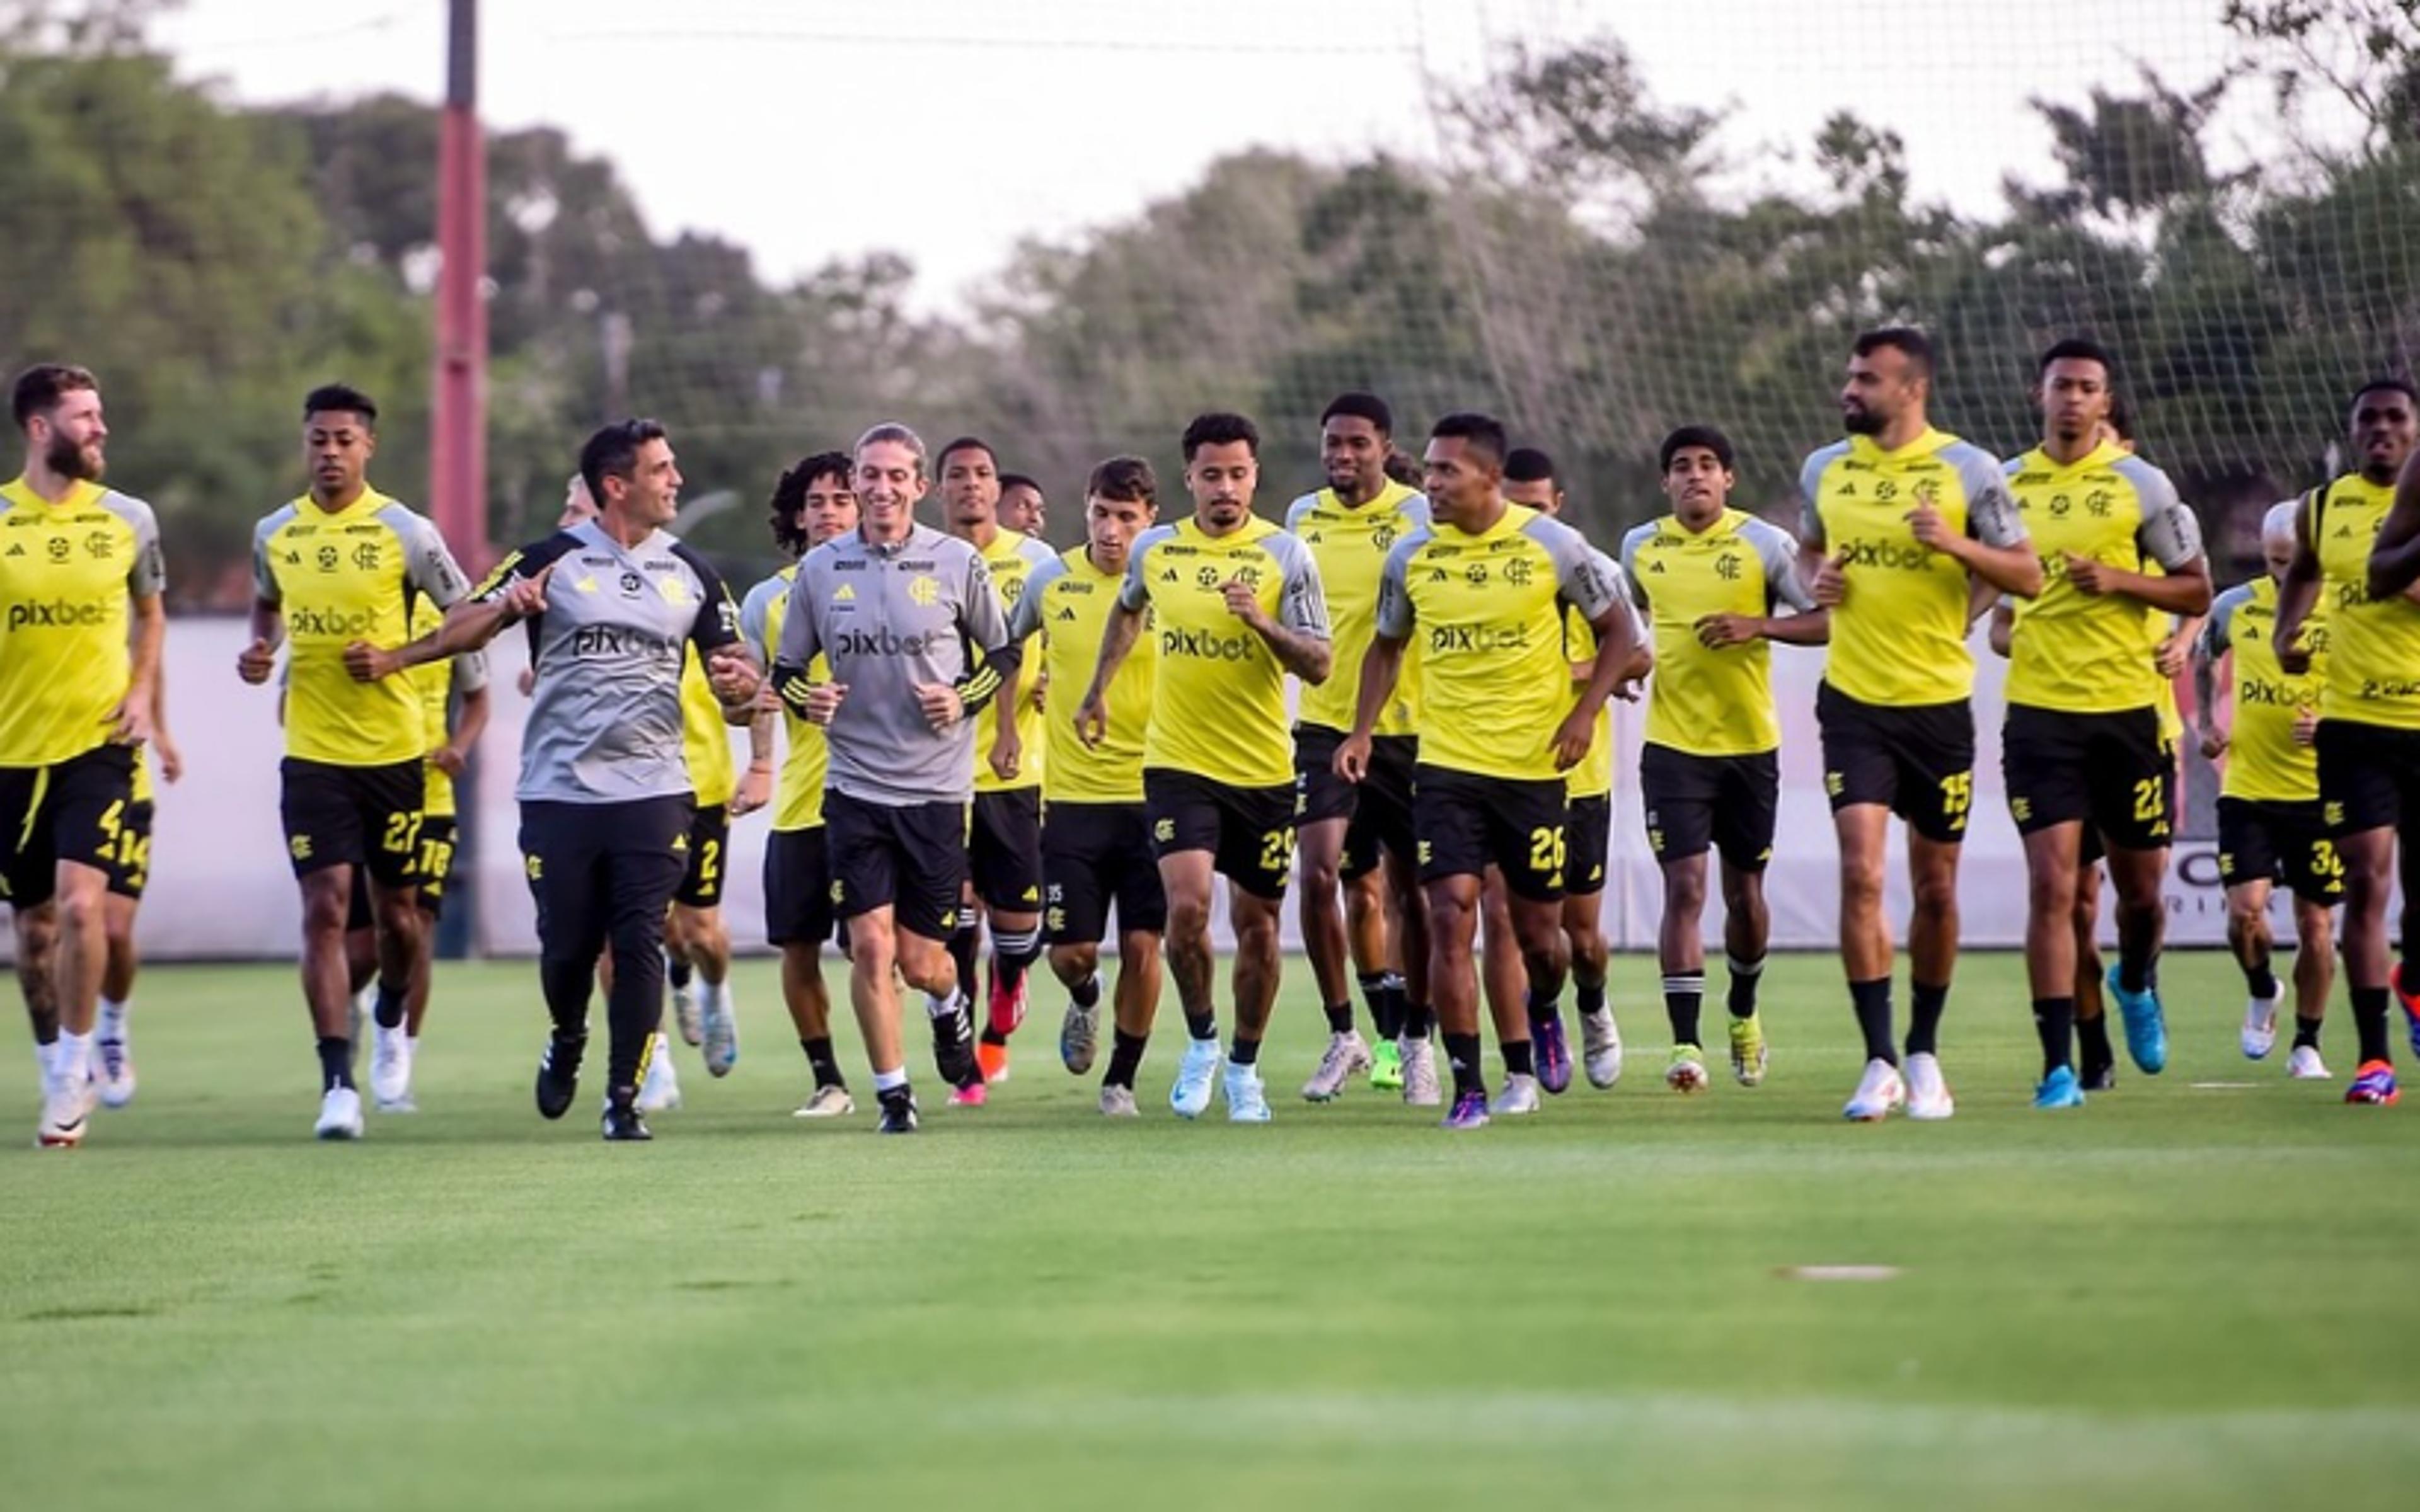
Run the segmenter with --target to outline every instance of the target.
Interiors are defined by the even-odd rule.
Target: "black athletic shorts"
[[[876,804],[835,791],[827,791],[825,805],[828,856],[835,912],[843,921],[884,906],[893,907],[896,927],[933,941],[946,940],[955,927],[967,874],[968,808],[962,803],[946,801],[900,806]]]
[[[2383,827],[2396,828],[2407,843],[2420,842],[2420,732],[2323,717],[2317,729],[2316,745],[2320,790],[2326,822],[2336,838]]]
[[[1144,773],[1146,809],[1156,857],[1187,851],[1210,851],[1216,870],[1249,894],[1270,900],[1282,900],[1289,884],[1295,836],[1297,793],[1292,784],[1259,788],[1237,787],[1189,772],[1150,767]]]
[[[458,817],[450,815],[425,815],[420,828],[420,849],[418,862],[418,902],[421,911],[433,919],[442,918],[446,885],[452,871],[458,836]]]
[[[968,864],[975,893],[989,909],[1013,913],[1040,913],[1043,905],[1044,871],[1042,861],[1043,806],[1039,786],[974,794],[968,844]]]
[[[2319,802],[2261,801],[2222,795],[2217,802],[2220,875],[2226,887],[2262,880],[2284,883],[2303,901],[2331,906],[2342,901],[2344,871]]]
[[[1568,797],[1566,807],[1566,894],[1587,897],[1603,891],[1607,878],[1610,858],[1611,793]]]
[[[1100,943],[1106,936],[1110,905],[1114,903],[1119,932],[1164,933],[1169,909],[1151,839],[1151,825],[1143,804],[1054,801],[1047,807],[1042,827],[1045,940],[1050,945]]]
[[[150,800],[134,800],[128,804],[109,857],[107,888],[110,893],[139,902],[147,884],[155,804]]]
[[[0,768],[0,899],[19,910],[38,908],[55,895],[57,864],[68,860],[114,875],[120,836],[132,810],[133,748],[103,745],[47,766]]]
[[[696,909],[719,908],[723,895],[731,818],[726,805],[696,807],[688,829],[685,871],[673,901],[684,906]]]
[[[1730,756],[1700,756],[1653,743],[1642,748],[1640,778],[1646,832],[1651,850],[1659,863],[1699,856],[1714,848],[1724,865],[1739,872],[1763,872],[1770,860],[1776,828],[1779,779],[1776,750]]]
[[[381,885],[399,887],[416,882],[426,770],[420,759],[371,766],[345,766],[288,756],[282,763],[281,811],[293,872],[298,878],[336,864],[364,868]]]
[[[524,800],[520,806],[520,841],[526,875],[536,907],[536,930],[545,959],[595,962],[617,932],[643,942],[660,943],[666,913],[682,876],[694,804],[683,795],[601,804]]]
[[[1564,893],[1567,853],[1567,782],[1565,779],[1518,779],[1479,775],[1421,764],[1417,776],[1419,876],[1423,884],[1456,875],[1483,876],[1487,866],[1498,867],[1510,891],[1525,899],[1544,902],[1558,901]]]
[[[774,830],[768,838],[764,863],[764,895],[767,938],[772,945],[820,944],[833,937],[835,922],[835,888],[830,869],[827,828],[821,825],[799,830]]]
[[[1336,775],[1332,760],[1345,734],[1321,725],[1297,725],[1295,734],[1298,826],[1341,818],[1348,821],[1339,874],[1349,881],[1377,869],[1382,848],[1409,858],[1418,853],[1412,820],[1413,789],[1418,749],[1418,736],[1395,735],[1373,737],[1368,774],[1357,786]]]
[[[1833,811],[1860,803],[1885,805],[1925,838],[1947,844],[1962,841],[1971,814],[1975,741],[1969,701],[1902,708],[1869,704],[1841,693],[1826,682],[1819,686],[1817,712],[1825,768],[1825,787]]]
[[[2137,852],[2169,846],[2173,834],[2170,795],[2174,763],[2161,735],[2158,713],[2150,707],[2111,713],[2070,713],[2014,703],[2007,708],[2003,729],[2003,770],[2009,809],[2020,834],[2031,834],[2054,825],[2080,822],[2098,831],[2107,845]]]

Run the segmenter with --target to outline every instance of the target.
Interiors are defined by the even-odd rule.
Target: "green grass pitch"
[[[1668,1094],[1652,960],[1616,963],[1631,1066],[1612,1093],[1577,1087],[1537,1118],[1459,1137],[1366,1088],[1325,1109],[1296,1100],[1320,1040],[1307,969],[1292,960],[1267,1066],[1275,1125],[1182,1124],[1165,1111],[1178,1026],[1171,994],[1142,1081],[1143,1120],[1110,1126],[1054,1057],[1059,993],[1041,990],[1009,1083],[979,1112],[941,1106],[920,1046],[926,1133],[909,1141],[790,1119],[807,1078],[765,962],[741,966],[742,1063],[720,1083],[679,1047],[687,1109],[657,1118],[652,1147],[602,1146],[590,1088],[563,1124],[536,1119],[528,1086],[544,1023],[529,964],[443,965],[411,1118],[375,1117],[361,1146],[314,1144],[315,1066],[289,968],[154,969],[138,992],[139,1098],[71,1153],[34,1151],[35,1071],[22,1050],[0,1115],[24,1145],[0,1163],[0,1485],[25,1509],[954,1506],[1023,1508],[1539,1506],[2164,1508],[2420,1506],[2420,1109],[2360,1110],[2236,1052],[2241,981],[2219,955],[2167,964],[2174,1064],[2065,1116],[2028,1110],[2036,1057],[2018,962],[1970,957],[1944,1036],[1960,1116],[1947,1125],[1841,1123],[1858,1051],[1833,962],[1779,960],[1765,991],[1774,1071],[1765,1088]],[[1820,1284],[1787,1275],[1799,1265],[1896,1266],[1893,1280]],[[2341,1079],[2353,1048],[2340,1009],[2327,1048]],[[844,1032],[845,1067],[870,1109],[863,1062]]]

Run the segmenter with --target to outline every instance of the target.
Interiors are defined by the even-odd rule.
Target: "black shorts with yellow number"
[[[763,874],[767,938],[772,945],[820,944],[833,936],[835,921],[835,889],[830,872],[826,825],[816,825],[801,829],[773,831],[768,840]]]
[[[1295,832],[1297,795],[1295,786],[1238,787],[1190,772],[1151,767],[1144,772],[1146,811],[1156,857],[1188,851],[1212,852],[1215,869],[1250,895],[1269,900],[1282,900],[1290,880]]]
[[[442,918],[446,885],[452,871],[458,836],[458,821],[456,815],[425,815],[421,824],[418,867],[418,906],[431,919]]]
[[[709,909],[721,906],[724,886],[730,823],[728,806],[719,804],[695,808],[687,835],[685,871],[673,901],[680,905],[696,909]]]
[[[107,744],[47,766],[0,768],[0,900],[20,910],[37,908],[55,896],[57,863],[75,862],[116,876],[121,839],[132,807],[133,748]]]
[[[1612,808],[1611,793],[1569,797],[1566,806],[1566,896],[1591,896],[1602,891],[1608,876]]]
[[[2324,815],[2333,834],[2337,837],[2381,828],[2397,828],[2408,844],[2420,841],[2420,730],[2410,730],[2323,717],[2318,727],[2315,742]]]
[[[1041,911],[1045,873],[1042,859],[1043,808],[1039,787],[974,794],[968,844],[969,868],[975,894],[989,909],[1022,914]]]
[[[2082,823],[2098,832],[2108,847],[2137,851],[2164,849],[2171,842],[2173,764],[2153,708],[2101,713],[2070,713],[2014,703],[2007,708],[2003,731],[2003,772],[2010,811],[2021,835],[2063,824]]]
[[[1412,816],[1418,738],[1407,734],[1373,737],[1368,771],[1360,784],[1351,783],[1335,773],[1333,761],[1344,733],[1323,726],[1302,724],[1294,730],[1298,826],[1342,818],[1348,821],[1340,872],[1347,880],[1367,874],[1378,866],[1382,848],[1409,858],[1418,852]]]
[[[1833,811],[1860,803],[1885,805],[1924,837],[1943,844],[1962,841],[1972,807],[1975,738],[1969,701],[1904,708],[1872,705],[1841,693],[1826,682],[1818,687],[1817,711],[1825,767],[1825,787]]]
[[[109,859],[107,888],[114,895],[139,902],[147,888],[154,817],[154,803],[147,799],[129,802],[116,836]]]
[[[876,804],[831,790],[824,799],[828,854],[835,914],[845,920],[885,906],[892,907],[897,927],[933,941],[945,940],[955,927],[967,874],[968,809],[957,802],[932,802],[901,806]]]
[[[1762,872],[1769,863],[1776,829],[1779,779],[1776,750],[1727,756],[1698,755],[1657,744],[1643,747],[1640,772],[1645,825],[1649,845],[1659,864],[1700,856],[1716,849],[1724,865],[1739,872]]]
[[[425,765],[419,759],[371,766],[345,766],[288,756],[282,763],[281,811],[293,872],[298,878],[334,865],[364,867],[381,886],[410,886],[417,880],[425,784]]]
[[[2258,881],[2283,882],[2304,902],[2329,907],[2342,901],[2344,870],[2318,799],[2305,802],[2257,800],[2221,795],[2217,804],[2220,875],[2226,887]]]
[[[1150,821],[1143,804],[1054,801],[1047,808],[1042,827],[1045,937],[1048,944],[1096,944],[1106,937],[1110,907],[1114,903],[1119,933],[1163,933],[1169,910],[1152,843]]]
[[[1498,867],[1511,892],[1529,901],[1553,902],[1564,895],[1567,855],[1567,781],[1561,778],[1529,780],[1485,776],[1421,764],[1417,776],[1419,876],[1423,884],[1456,875],[1482,876],[1489,866]]]

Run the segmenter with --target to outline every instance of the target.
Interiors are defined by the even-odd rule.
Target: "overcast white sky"
[[[2048,135],[2025,107],[2031,95],[2082,103],[2091,84],[2131,86],[2140,58],[2182,85],[2207,79],[2226,54],[2217,0],[1691,0],[1653,5],[1575,0],[485,0],[482,89],[485,116],[501,128],[551,122],[615,162],[658,231],[711,230],[748,246],[773,278],[807,271],[833,255],[892,247],[916,260],[925,300],[940,302],[999,267],[1020,236],[1069,234],[1181,190],[1217,155],[1260,143],[1337,159],[1374,144],[1415,155],[1435,144],[1423,78],[1471,74],[1491,43],[1612,30],[1628,41],[1660,99],[1741,109],[1726,143],[1762,178],[1803,175],[1779,156],[1843,104],[1904,134],[1917,193],[1988,209],[2006,172],[2048,178]],[[443,0],[319,0],[305,8],[244,0],[191,0],[162,33],[191,76],[219,78],[238,100],[272,102],[393,89],[434,100],[443,82]],[[2258,94],[2249,87],[2221,141],[2242,156],[2261,131]]]

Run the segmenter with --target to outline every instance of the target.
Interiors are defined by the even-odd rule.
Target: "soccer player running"
[[[2412,957],[2420,943],[2420,464],[2412,460],[2420,430],[2420,399],[2409,384],[2391,379],[2371,381],[2353,395],[2350,431],[2358,469],[2310,492],[2297,518],[2296,551],[2281,587],[2272,640],[2281,671],[2294,678],[2309,673],[2317,648],[2303,632],[2324,601],[2327,656],[2316,745],[2323,814],[2344,870],[2343,961],[2359,1043],[2359,1067],[2345,1097],[2350,1104],[2391,1105],[2399,1100],[2387,1027],[2389,994],[2399,999],[2415,1050],[2420,1055],[2420,981],[2413,978]],[[2399,864],[2403,901],[2401,962],[2390,972],[2386,909]]]
[[[1373,736],[1370,776],[1357,786],[1335,774],[1333,755],[1352,725],[1361,661],[1374,632],[1379,579],[1392,545],[1429,522],[1427,500],[1384,473],[1392,436],[1392,411],[1377,395],[1356,392],[1338,395],[1322,415],[1320,451],[1328,486],[1293,501],[1285,527],[1303,541],[1317,566],[1330,618],[1334,664],[1331,677],[1299,696],[1293,754],[1298,789],[1299,915],[1304,942],[1328,1024],[1330,1041],[1302,1096],[1314,1103],[1336,1099],[1354,1074],[1367,1071],[1373,1088],[1402,1089],[1416,1106],[1439,1100],[1429,1026],[1424,906],[1419,896],[1412,820],[1412,783],[1418,750],[1417,657],[1413,658]],[[1347,950],[1376,1031],[1374,1050],[1354,1029]],[[1401,933],[1393,958],[1407,969],[1389,970],[1388,916],[1390,894]]]
[[[2293,893],[2295,1025],[2287,1071],[2293,1079],[2329,1079],[2319,1041],[2333,983],[2334,907],[2343,897],[2343,870],[2323,817],[2315,745],[2325,673],[2326,609],[2320,603],[2304,622],[2301,641],[2312,651],[2304,672],[2290,677],[2278,666],[2272,642],[2279,589],[2295,554],[2299,499],[2275,504],[2262,520],[2263,575],[2216,595],[2194,660],[2203,756],[2226,762],[2218,810],[2220,872],[2226,887],[2228,943],[2245,977],[2248,996],[2240,1046],[2247,1058],[2263,1059],[2273,1050],[2282,988],[2272,967],[2273,940],[2268,912],[2273,884],[2283,880]],[[2215,717],[2220,663],[2226,662],[2233,712],[2225,729]]]
[[[828,732],[829,765],[824,805],[832,895],[848,931],[852,1001],[874,1073],[882,1134],[913,1133],[919,1114],[903,1059],[895,972],[926,995],[939,1073],[955,1088],[981,1082],[967,993],[947,948],[967,878],[967,823],[973,784],[973,714],[1016,674],[1019,658],[984,558],[971,545],[915,522],[912,509],[929,486],[925,445],[910,428],[889,422],[865,432],[852,452],[860,527],[814,548],[800,563],[777,645],[776,687],[791,711]],[[828,660],[830,678],[814,679],[808,671],[819,654]]]
[[[2101,836],[2117,901],[2119,960],[2109,980],[2136,1067],[2154,1074],[2165,1066],[2165,1030],[2155,979],[2165,918],[2163,887],[2172,830],[2173,750],[2161,727],[2159,670],[2145,642],[2145,613],[2198,615],[2210,608],[2211,585],[2198,523],[2164,472],[2103,437],[2115,381],[2113,359],[2094,342],[2073,338],[2053,344],[2037,363],[2041,445],[2006,465],[2009,487],[2042,565],[2043,590],[2015,606],[2002,748],[2008,801],[2024,847],[2029,881],[2026,957],[2044,1067],[2033,1104],[2043,1110],[2081,1107],[2086,1098],[2074,1067],[2075,894],[2085,826]]]
[[[1965,642],[1973,579],[2023,598],[2040,593],[2043,573],[2009,496],[2001,463],[1976,446],[1931,427],[1926,415],[1935,370],[1931,342],[1912,328],[1882,328],[1855,339],[1839,399],[1849,438],[1811,454],[1800,474],[1806,512],[1801,565],[1817,604],[1832,611],[1825,671],[1817,702],[1827,785],[1839,843],[1842,959],[1869,1061],[1844,1115],[1870,1122],[1903,1105],[1912,1119],[1943,1119],[1955,1114],[1936,1049],[1958,949],[1957,865],[1972,802],[1974,663]],[[1906,822],[1914,910],[1909,930],[1914,997],[1904,1077],[1893,1034],[1891,933],[1882,912],[1887,824],[1894,812]]]
[[[999,725],[993,717],[975,720],[974,794],[968,844],[969,893],[950,942],[961,981],[972,995],[982,915],[989,918],[993,949],[986,1017],[976,1052],[985,1076],[953,1091],[953,1103],[980,1106],[988,1083],[1005,1080],[1009,1071],[1008,1039],[1023,1022],[1029,996],[1027,974],[1042,949],[1042,785],[1047,764],[1042,747],[1041,712],[1030,696],[1033,678],[1021,673],[1016,686],[1003,686],[994,700],[997,714],[1013,717],[1022,760],[1005,764],[995,760]],[[1006,615],[1020,600],[1032,574],[1056,559],[1046,544],[1001,526],[997,512],[1003,491],[993,449],[979,438],[962,437],[943,447],[937,468],[948,532],[977,548]]]
[[[1099,949],[1114,902],[1120,936],[1111,1054],[1100,1088],[1099,1110],[1108,1117],[1137,1117],[1134,1083],[1155,1019],[1160,991],[1160,941],[1169,914],[1144,801],[1143,761],[1157,649],[1146,637],[1125,656],[1107,692],[1110,718],[1096,744],[1080,739],[1073,718],[1049,719],[1042,839],[1046,935],[1052,972],[1071,994],[1060,1036],[1062,1060],[1073,1075],[1088,1072],[1096,1056],[1100,1002]],[[1094,469],[1086,489],[1087,543],[1036,570],[1010,612],[1009,634],[1021,644],[1040,634],[1044,674],[1063,687],[1081,687],[1090,678],[1137,540],[1156,519],[1156,478],[1146,459],[1117,455]],[[1015,765],[1022,750],[1010,710],[996,708],[995,759]]]
[[[1491,1117],[1480,1055],[1477,977],[1472,953],[1483,876],[1490,865],[1502,872],[1533,1008],[1558,1000],[1570,962],[1560,914],[1566,858],[1566,775],[1595,741],[1603,706],[1632,664],[1637,629],[1621,597],[1620,570],[1567,525],[1504,500],[1500,484],[1508,444],[1502,425],[1485,415],[1459,412],[1437,421],[1427,448],[1425,481],[1433,522],[1397,544],[1387,560],[1374,639],[1363,665],[1354,729],[1335,753],[1338,775],[1357,782],[1368,774],[1374,729],[1395,687],[1411,637],[1421,636],[1422,746],[1417,780],[1419,869],[1431,913],[1431,982],[1456,1092],[1446,1128],[1481,1128]],[[1564,606],[1575,609],[1593,629],[1598,644],[1586,685],[1574,700],[1563,636]],[[1509,1074],[1497,1111],[1527,1114],[1539,1105],[1526,1043],[1506,1043]]]
[[[164,627],[163,560],[155,517],[147,503],[103,486],[107,428],[98,382],[86,369],[41,363],[21,373],[12,388],[12,415],[26,443],[23,471],[0,488],[0,895],[16,916],[20,975],[37,1038],[54,1026],[37,1139],[45,1148],[73,1148],[86,1134],[92,1104],[96,1017],[108,956],[106,900],[116,840],[132,791],[133,767],[150,733]]]
[[[1139,537],[1089,685],[1074,716],[1086,744],[1104,744],[1113,717],[1109,692],[1150,619],[1158,652],[1143,757],[1145,802],[1169,909],[1166,949],[1190,1036],[1170,1098],[1174,1113],[1192,1119],[1207,1110],[1220,1066],[1210,916],[1215,873],[1226,875],[1235,954],[1232,985],[1236,1026],[1222,1083],[1232,1122],[1266,1122],[1271,1117],[1256,1062],[1280,980],[1280,913],[1291,872],[1296,798],[1284,687],[1289,672],[1313,687],[1331,673],[1332,653],[1324,592],[1316,564],[1300,540],[1251,513],[1258,476],[1259,431],[1242,415],[1211,411],[1189,422],[1182,440],[1193,516]]]
[[[696,648],[728,718],[750,718],[762,678],[739,642],[737,607],[706,561],[663,529],[675,518],[682,478],[663,426],[635,418],[602,427],[583,443],[579,469],[599,510],[596,517],[507,554],[470,600],[453,609],[438,632],[400,650],[359,656],[360,674],[375,679],[430,659],[481,648],[510,624],[527,625],[535,673],[516,792],[521,809],[520,845],[536,910],[541,985],[553,1028],[534,1081],[540,1116],[559,1119],[576,1098],[597,957],[611,945],[608,1075],[601,1134],[611,1142],[651,1139],[637,1099],[662,1014],[665,917],[684,872],[694,804],[683,741],[681,682],[688,648]]]
[[[1692,424],[1671,432],[1659,447],[1659,468],[1672,514],[1629,531],[1620,551],[1632,593],[1652,618],[1656,662],[1641,761],[1641,791],[1648,841],[1662,875],[1665,901],[1657,948],[1673,1044],[1664,1079],[1679,1093],[1695,1093],[1709,1085],[1699,1026],[1706,979],[1701,918],[1707,894],[1707,852],[1718,851],[1725,916],[1728,1036],[1732,1074],[1744,1088],[1761,1085],[1769,1059],[1757,1000],[1771,930],[1763,882],[1777,819],[1779,724],[1770,682],[1770,644],[1822,645],[1829,635],[1829,616],[1816,606],[1798,571],[1798,545],[1785,531],[1728,503],[1736,481],[1733,446],[1718,429]]]
[[[270,682],[281,639],[287,646],[280,812],[302,904],[302,988],[318,1039],[322,1097],[315,1132],[321,1139],[358,1139],[365,1127],[352,1069],[351,994],[345,941],[356,871],[367,873],[377,956],[374,1023],[390,1033],[405,1030],[411,982],[422,964],[426,924],[417,898],[427,737],[420,693],[411,682],[362,678],[358,672],[412,640],[419,597],[440,613],[465,598],[469,586],[433,523],[368,485],[365,471],[377,450],[376,406],[358,390],[335,383],[313,391],[302,403],[304,455],[311,482],[305,494],[261,519],[254,533],[252,640],[237,659],[239,675],[249,685]]]
[[[780,952],[783,996],[814,1078],[813,1091],[794,1115],[803,1119],[830,1119],[853,1113],[856,1107],[834,1052],[830,1026],[830,1003],[821,972],[820,950],[833,933],[835,918],[823,804],[829,754],[825,730],[786,710],[768,686],[751,727],[752,771],[772,765],[775,720],[785,726],[786,750],[773,793],[771,824],[763,873],[767,937]],[[769,666],[780,644],[800,557],[816,547],[854,531],[860,522],[851,459],[845,452],[812,455],[781,475],[771,500],[773,540],[794,563],[750,590],[741,607],[741,625],[752,650]],[[830,682],[829,661],[819,657],[806,669],[811,681]]]
[[[132,798],[110,857],[108,893],[105,903],[106,963],[101,980],[93,1046],[96,1091],[102,1107],[121,1108],[132,1101],[137,1083],[131,1041],[131,1013],[140,958],[135,928],[140,903],[148,883],[155,812],[155,790],[149,764],[138,753],[132,779]],[[164,781],[174,784],[182,779],[183,764],[167,724],[163,674],[154,681],[151,711],[153,723],[147,746]],[[44,961],[44,973],[54,973],[55,965]]]

